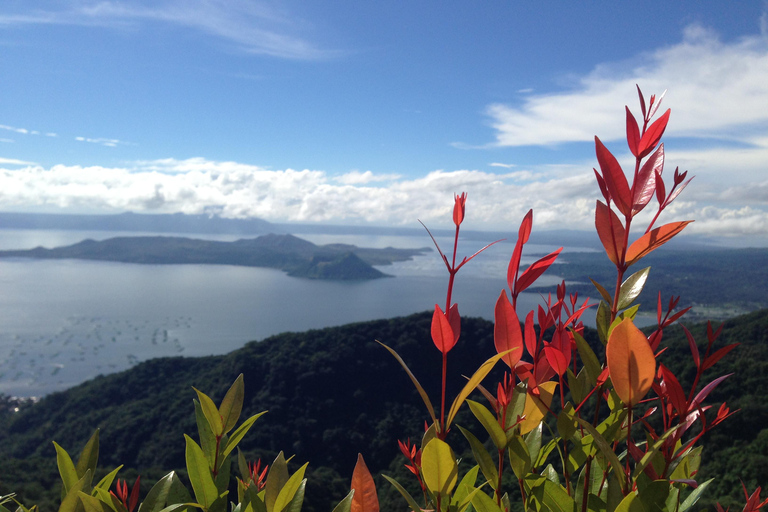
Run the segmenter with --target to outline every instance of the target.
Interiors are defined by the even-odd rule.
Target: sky
[[[417,227],[417,218],[432,226],[450,225],[454,193],[468,192],[466,224],[475,229],[516,229],[527,209],[533,208],[535,229],[592,229],[596,198],[594,135],[599,137],[629,171],[634,163],[625,139],[625,104],[640,117],[636,83],[647,97],[667,91],[660,110],[673,109],[665,137],[665,177],[670,180],[676,166],[696,177],[659,221],[696,220],[685,232],[719,236],[768,237],[768,2],[761,0],[732,2],[671,0],[634,2],[421,1],[417,2],[186,0],[4,0],[0,6],[0,211],[67,213],[182,213],[261,218],[269,221]]]

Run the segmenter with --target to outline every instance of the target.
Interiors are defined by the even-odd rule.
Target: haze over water
[[[436,302],[444,307],[447,273],[435,250],[412,260],[378,268],[395,278],[350,282],[312,280],[290,277],[279,270],[218,265],[146,265],[74,260],[0,260],[0,393],[16,396],[37,396],[70,387],[100,374],[117,372],[149,358],[168,356],[198,356],[229,353],[252,340],[260,340],[280,332],[300,331],[368,320],[400,316],[433,309]],[[506,267],[514,244],[505,242],[492,247],[462,268],[457,278],[453,296],[463,316],[479,316],[492,320],[494,303],[505,284]],[[128,233],[104,232],[0,230],[0,249],[62,246],[88,238],[103,239]],[[431,245],[429,237],[328,235],[299,235],[318,244],[341,242],[366,247],[423,247]],[[522,296],[518,312],[524,314],[541,299],[537,292]],[[471,241],[459,246],[459,258],[472,254],[485,243]],[[526,246],[527,263],[554,247]],[[239,236],[184,235],[179,236],[235,241]],[[559,281],[554,272],[539,282],[553,285]],[[451,240],[438,238],[442,248],[449,249]]]

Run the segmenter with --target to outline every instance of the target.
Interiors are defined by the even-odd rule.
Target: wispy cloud
[[[768,37],[764,34],[746,37],[734,42],[722,42],[715,33],[694,24],[687,28],[680,43],[638,56],[639,63],[627,71],[627,63],[600,65],[587,75],[577,80],[573,90],[564,93],[528,95],[520,105],[491,104],[486,111],[496,132],[495,146],[545,145],[577,141],[590,141],[596,133],[604,140],[618,139],[624,136],[621,105],[637,106],[635,84],[639,84],[646,95],[669,90],[663,104],[673,109],[672,126],[676,135],[741,140],[743,134],[768,127],[768,87]]]
[[[96,144],[109,147],[116,147],[120,145],[132,145],[131,143],[123,141],[117,139],[105,138],[91,138],[79,136],[74,138],[76,141]]]
[[[468,191],[468,227],[476,229],[514,229],[529,208],[534,208],[536,225],[542,228],[593,229],[595,198],[599,195],[592,175],[583,171],[589,164],[566,166],[543,166],[502,175],[477,170],[435,171],[414,179],[363,173],[368,181],[352,184],[319,170],[272,170],[236,162],[218,162],[195,157],[187,160],[168,159],[140,162],[124,167],[88,167],[57,165],[49,168],[33,165],[12,169],[0,169],[0,204],[17,207],[27,205],[112,211],[207,213],[231,217],[258,217],[274,221],[354,223],[364,222],[387,225],[409,225],[420,219],[435,226],[450,220],[451,198],[455,192]],[[701,192],[692,184],[662,220],[696,219],[689,232],[729,235],[746,234],[768,236],[768,182],[764,181],[755,187],[731,187],[721,191]]]
[[[292,13],[285,12],[273,2],[237,0],[161,0],[152,2],[102,1],[86,0],[61,9],[59,2],[37,2],[20,12],[0,14],[0,26],[35,25],[68,25],[114,27],[119,28],[149,22],[163,23],[184,27],[210,35],[233,44],[246,52],[290,59],[320,59],[338,55],[338,51],[323,48],[306,35],[312,32],[311,24]]]
[[[22,134],[28,134],[31,132],[30,131],[24,128],[20,128],[6,125],[0,125],[0,129],[17,133]]]

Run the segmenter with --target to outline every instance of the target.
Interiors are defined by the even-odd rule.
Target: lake
[[[299,331],[404,315],[433,309],[436,302],[444,306],[448,273],[435,250],[412,260],[378,268],[394,278],[352,282],[322,281],[290,277],[280,271],[271,269],[210,265],[147,265],[69,260],[0,260],[0,393],[15,396],[37,396],[70,387],[100,374],[120,371],[149,358],[168,356],[198,356],[227,353],[252,340],[260,340],[280,332]],[[462,315],[492,319],[495,301],[506,284],[506,269],[514,244],[505,241],[490,248],[459,271],[453,295]],[[134,233],[26,230],[0,230],[0,249],[21,249],[67,245],[87,238],[102,239]],[[299,235],[317,244],[339,242],[368,247],[423,247],[432,245],[428,236]],[[527,293],[520,298],[519,309],[522,316],[542,299],[539,294]],[[527,263],[556,247],[526,246]],[[459,256],[470,255],[484,244],[472,241],[459,245]],[[241,237],[185,234],[180,236],[230,241]],[[560,279],[546,274],[540,282],[555,285]],[[443,249],[451,248],[451,239],[437,238]]]

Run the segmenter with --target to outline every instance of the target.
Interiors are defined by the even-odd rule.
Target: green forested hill
[[[14,490],[34,501],[53,499],[59,494],[52,439],[76,454],[96,427],[101,429],[101,464],[108,469],[122,463],[152,478],[184,465],[183,433],[195,434],[192,385],[205,391],[218,401],[238,374],[245,373],[247,415],[269,409],[241,444],[249,457],[272,458],[280,449],[295,456],[298,464],[308,460],[313,471],[309,476],[306,510],[329,510],[344,494],[358,451],[364,454],[370,470],[391,472],[401,465],[396,439],[419,438],[427,415],[408,378],[393,358],[373,340],[379,339],[397,350],[437,402],[440,356],[429,336],[431,314],[421,315],[356,324],[301,333],[286,333],[249,345],[226,356],[198,358],[168,358],[148,361],[124,372],[95,379],[67,391],[53,394],[18,412],[0,411],[0,494]],[[712,433],[705,454],[701,478],[716,474],[720,477],[706,497],[723,501],[729,494],[738,498],[741,478],[751,488],[768,483],[768,331],[768,310],[728,321],[718,345],[738,340],[743,345],[707,374],[708,380],[724,373],[735,373],[712,394],[714,400],[724,400],[743,410]],[[463,319],[462,340],[449,355],[451,397],[463,383],[460,374],[469,374],[493,352],[492,323],[479,319]],[[669,349],[660,359],[687,381],[693,376],[687,342],[680,329],[670,329],[664,336]],[[705,339],[703,324],[691,328],[702,344]],[[385,501],[391,493],[385,482],[379,487]],[[475,427],[474,419],[464,416],[457,422]]]

